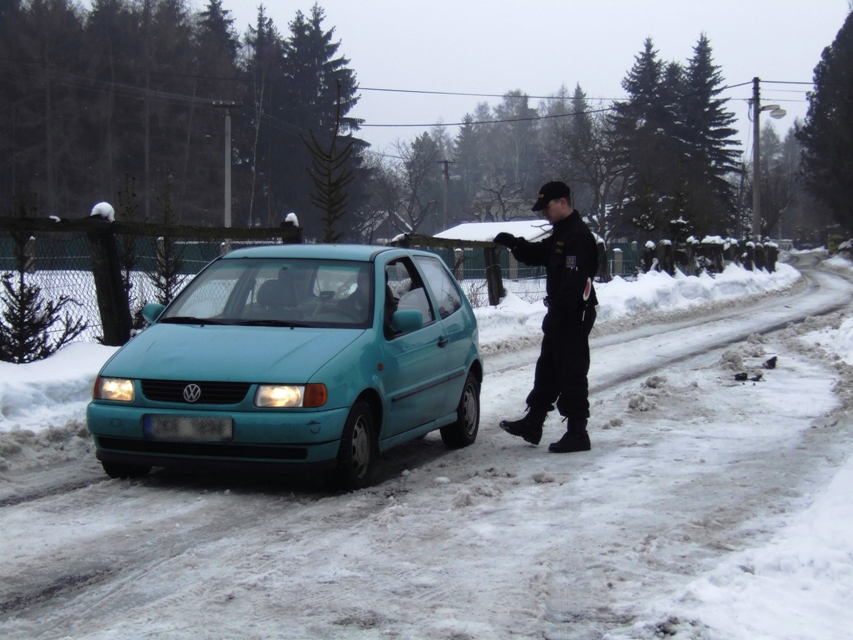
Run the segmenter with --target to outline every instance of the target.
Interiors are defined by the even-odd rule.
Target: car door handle
[[[440,338],[438,342],[438,346],[441,348],[445,347],[448,343],[449,342],[448,338],[444,336]]]

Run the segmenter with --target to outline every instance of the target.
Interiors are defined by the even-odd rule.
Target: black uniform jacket
[[[531,266],[546,266],[546,289],[549,314],[563,315],[570,311],[584,308],[583,294],[588,279],[593,280],[598,270],[598,256],[597,245],[593,235],[576,209],[570,215],[554,224],[551,236],[539,242],[530,242],[524,239],[519,239],[512,253],[519,261]],[[593,286],[587,303],[590,307],[598,304]]]

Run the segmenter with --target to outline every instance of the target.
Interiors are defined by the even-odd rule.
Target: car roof
[[[275,245],[261,245],[237,249],[223,256],[224,259],[245,258],[314,258],[359,261],[371,261],[376,254],[387,251],[399,250],[400,249],[370,245],[338,244],[277,244]]]

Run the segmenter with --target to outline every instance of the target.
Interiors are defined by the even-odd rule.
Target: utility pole
[[[760,176],[760,112],[769,111],[772,118],[777,119],[786,116],[786,111],[777,104],[766,105],[762,107],[760,103],[760,79],[756,76],[753,80],[753,97],[751,101],[753,109],[753,207],[752,234],[756,242],[760,240],[761,228]]]
[[[443,194],[443,208],[442,231],[447,229],[447,219],[448,197],[450,175],[449,172],[449,164],[455,164],[455,161],[447,160],[436,161],[443,166],[444,187]]]
[[[240,107],[241,103],[235,102],[213,101],[212,106],[225,109],[225,147],[224,166],[225,170],[224,185],[224,227],[229,229],[232,225],[231,204],[232,200],[231,187],[231,126],[230,109]]]
[[[753,111],[753,209],[752,232],[753,239],[757,242],[760,238],[760,227],[761,223],[760,200],[760,127],[759,118],[761,110],[760,103],[760,92],[759,85],[760,79],[756,76],[753,80],[753,97],[752,101]]]

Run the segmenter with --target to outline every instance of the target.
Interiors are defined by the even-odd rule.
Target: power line
[[[166,102],[170,101],[205,106],[209,106],[212,99],[155,90],[82,76],[53,69],[47,69],[48,74],[57,81],[68,86],[75,86],[99,93],[106,93],[111,90],[126,97],[136,97],[142,94]],[[533,96],[527,95],[513,96],[508,93],[500,94],[383,88],[375,87],[359,87],[357,91],[368,91],[422,95],[437,95],[475,97],[508,98],[551,100],[573,100],[567,96]],[[528,117],[448,123],[439,123],[443,126],[458,126],[530,122],[608,112],[615,110],[611,107],[561,114],[540,115]],[[397,123],[393,124],[360,122],[359,128],[420,128],[437,126],[437,123]],[[263,114],[261,118],[278,130],[304,132],[302,128]],[[788,81],[762,81],[763,83],[790,85],[814,85],[810,82]],[[714,90],[715,93],[753,84],[752,81],[724,86]],[[201,75],[161,73],[157,75],[171,75],[204,79],[227,79]],[[16,60],[22,67],[44,71],[44,65]],[[584,96],[585,101],[603,101],[619,102],[621,99],[601,98],[592,98]],[[803,100],[779,100],[791,102],[803,102]],[[22,70],[23,75],[33,75]],[[8,58],[0,58],[5,61],[13,61]]]
[[[461,122],[451,123],[409,124],[376,124],[364,123],[359,126],[363,128],[392,128],[396,127],[403,128],[443,126],[454,126],[477,125],[505,123],[527,122],[570,117],[581,115],[589,115],[614,111],[617,108],[612,106],[603,108],[560,114],[552,114],[541,116],[533,116],[529,117]],[[713,93],[719,93],[726,90],[751,85],[752,81],[737,84],[724,86],[714,90]],[[531,96],[512,96],[505,94],[497,97],[508,98],[528,98]],[[433,93],[431,92],[423,92],[407,91],[413,93]]]
[[[494,94],[421,90],[383,88],[367,87],[359,87],[359,91],[367,91],[397,93],[403,93],[425,95],[441,95],[456,96],[479,97],[512,98],[516,97],[521,98],[549,100],[571,100],[571,97],[558,95],[538,96],[524,94],[520,96],[513,96],[508,92],[501,94]],[[590,101],[617,101],[625,98],[594,98],[585,96],[585,100]],[[722,89],[736,88],[740,86],[751,85],[751,81],[733,85],[728,85]]]
[[[538,99],[545,100],[571,100],[572,98],[568,96],[551,95],[547,96],[538,96],[525,94],[518,96],[510,95],[510,92],[499,94],[456,92],[421,90],[397,89],[388,88],[359,87],[359,91],[383,92],[388,93],[399,93],[421,95],[455,96],[468,97],[514,98]],[[586,98],[587,100],[600,101],[609,101],[615,99],[599,97],[600,98]]]

